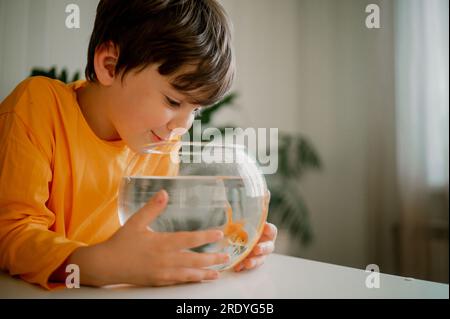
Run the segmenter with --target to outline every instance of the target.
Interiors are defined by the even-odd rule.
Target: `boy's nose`
[[[181,136],[185,134],[188,130],[189,129],[178,127],[171,130],[170,129],[169,140],[177,136]]]
[[[189,113],[185,114],[181,114],[175,118],[170,121],[167,126],[168,129],[171,133],[171,135],[182,135],[187,132],[192,124],[194,116],[190,111]]]

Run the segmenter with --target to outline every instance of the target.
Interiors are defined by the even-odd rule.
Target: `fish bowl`
[[[155,232],[171,232],[219,229],[224,232],[223,240],[190,249],[195,252],[218,253],[228,253],[230,258],[228,263],[206,267],[221,271],[231,268],[243,260],[251,251],[261,236],[268,213],[268,193],[265,179],[256,162],[248,153],[245,146],[233,144],[219,144],[200,142],[166,141],[147,145],[134,155],[127,167],[121,182],[119,192],[119,218],[122,225],[147,202],[156,193],[163,188],[169,194],[167,207],[148,227]]]

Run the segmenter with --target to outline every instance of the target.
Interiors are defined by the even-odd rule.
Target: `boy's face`
[[[157,69],[159,65],[152,65],[137,73],[130,70],[121,82],[121,75],[114,77],[110,86],[105,87],[105,94],[107,113],[109,120],[120,137],[132,150],[137,151],[143,145],[169,139],[177,135],[181,135],[189,129],[194,119],[195,111],[199,106],[191,104],[186,101],[186,97],[175,90],[170,83],[170,78],[160,75]]]

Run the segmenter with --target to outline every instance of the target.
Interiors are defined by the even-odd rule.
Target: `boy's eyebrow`
[[[167,90],[169,94],[168,94],[170,98],[175,100],[176,102],[181,103],[188,102],[186,103],[192,104],[197,106],[195,107],[204,107],[204,106],[199,104],[193,97],[186,93],[183,93],[176,89],[172,87],[171,88]]]
[[[164,86],[161,88],[164,95],[171,98],[173,100],[180,103],[184,102],[186,100],[186,96],[174,88],[170,85],[168,86]]]
[[[192,104],[194,109],[198,109],[196,108],[202,109],[206,108],[206,106],[200,105],[197,103],[196,103],[189,101],[185,98],[179,100],[171,97],[172,96],[168,96],[164,93],[162,94],[166,96],[166,98],[173,100],[173,102],[181,104],[186,101],[190,103],[188,104]]]

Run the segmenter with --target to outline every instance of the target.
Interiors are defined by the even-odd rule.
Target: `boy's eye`
[[[166,96],[166,99],[170,106],[175,107],[179,107],[180,105],[180,103],[174,100],[173,100]]]
[[[173,107],[177,108],[181,106],[181,103],[176,101],[172,99],[167,96],[165,96],[166,99],[168,104],[172,107]],[[198,107],[193,110],[193,113],[195,117],[199,117],[201,114],[201,107]]]

